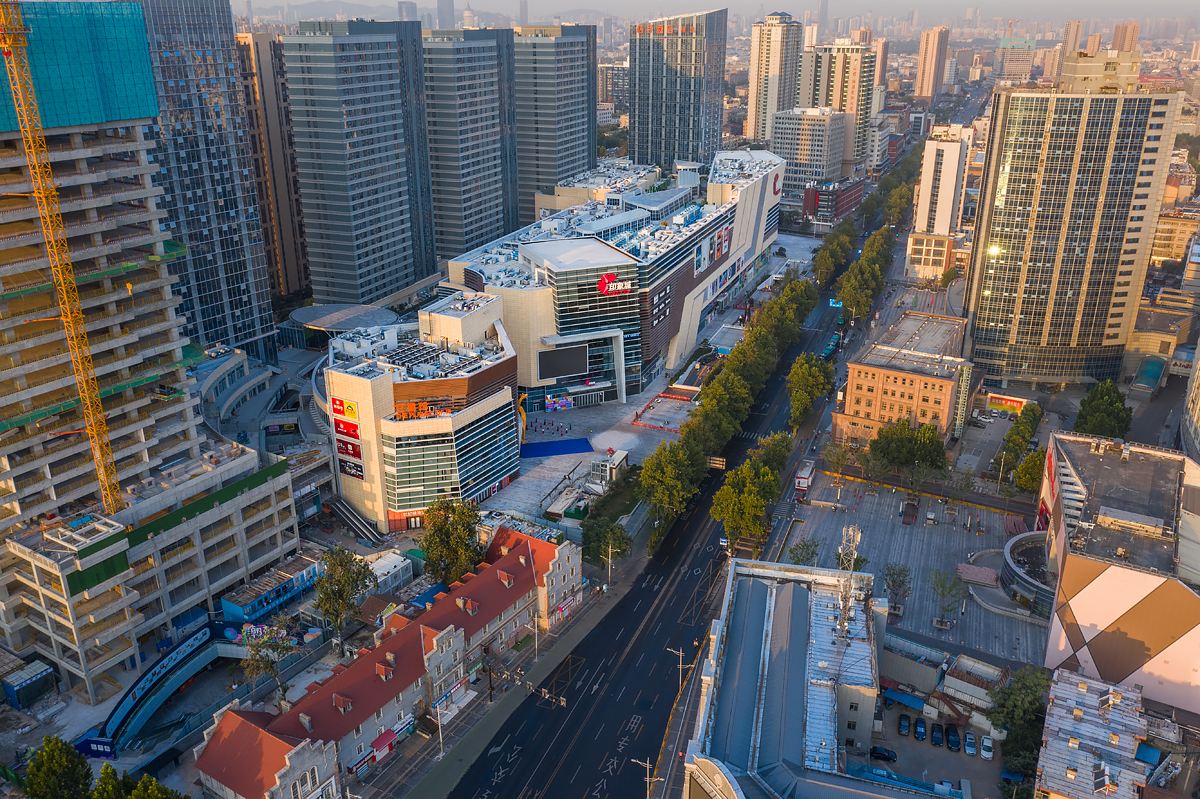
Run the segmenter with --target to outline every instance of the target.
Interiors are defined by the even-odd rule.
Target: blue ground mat
[[[572,438],[559,440],[522,444],[521,449],[521,458],[540,458],[558,455],[593,452],[592,446],[587,438]]]

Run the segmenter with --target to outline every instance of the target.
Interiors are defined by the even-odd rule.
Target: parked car
[[[906,714],[900,714],[898,721],[898,734],[902,736],[908,736],[910,732],[911,722],[910,716]]]
[[[870,758],[876,760],[883,760],[887,762],[896,762],[897,756],[894,751],[880,746],[873,746],[870,751]]]
[[[944,742],[944,735],[943,726],[938,723],[933,723],[931,731],[931,744],[936,747],[942,747]]]
[[[927,728],[926,721],[923,717],[918,716],[914,723],[913,737],[917,740],[921,740],[922,741],[926,739],[926,730]]]
[[[893,699],[889,697],[885,697],[884,700],[885,708],[889,710],[893,708],[895,703]]]
[[[947,748],[951,751],[957,752],[961,750],[961,739],[957,727],[953,724],[948,724],[945,728],[946,742]]]
[[[969,730],[964,732],[963,738],[965,754],[969,756],[975,756],[977,753],[976,739],[973,733]]]
[[[983,736],[980,741],[980,757],[984,760],[988,761],[992,760],[994,755],[993,740],[991,736]]]

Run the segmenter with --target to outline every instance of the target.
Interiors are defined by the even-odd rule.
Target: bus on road
[[[795,488],[797,492],[802,498],[811,485],[816,465],[814,460],[805,460],[801,464],[797,471],[795,479]]]

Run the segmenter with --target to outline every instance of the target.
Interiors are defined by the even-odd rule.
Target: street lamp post
[[[638,765],[643,766],[646,770],[646,799],[651,799],[652,786],[654,782],[663,780],[661,778],[656,778],[651,776],[651,770],[653,765],[648,759],[645,761],[640,761],[635,759],[631,761]]]
[[[677,650],[669,648],[665,651],[678,655],[679,659],[679,692],[682,692],[682,683],[684,666],[683,661],[684,652],[681,648]]]

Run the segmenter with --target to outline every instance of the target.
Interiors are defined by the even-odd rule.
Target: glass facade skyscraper
[[[1076,93],[1066,84],[1057,91],[1005,90],[995,95],[967,294],[975,364],[984,371],[986,385],[1086,382],[1116,378],[1136,315],[1169,164],[1179,94],[1119,91]]]
[[[633,163],[658,164],[672,170],[678,160],[709,163],[719,149],[722,128],[726,44],[727,10],[722,9],[703,13],[666,18],[630,25],[630,120],[629,155]]]
[[[160,167],[153,181],[165,191],[157,206],[168,214],[162,223],[172,237],[187,247],[187,254],[172,263],[172,271],[181,277],[174,290],[184,298],[179,312],[187,319],[186,334],[203,346],[234,345],[264,360],[275,360],[275,334],[271,311],[270,288],[250,145],[246,132],[246,111],[240,89],[236,40],[229,0],[141,0],[160,107],[158,122],[151,131],[157,145],[151,157]]]
[[[418,289],[437,281],[421,31],[418,22],[302,21],[299,35],[283,37],[285,68],[289,85],[296,154],[314,300],[318,303],[397,303],[407,301]]]

